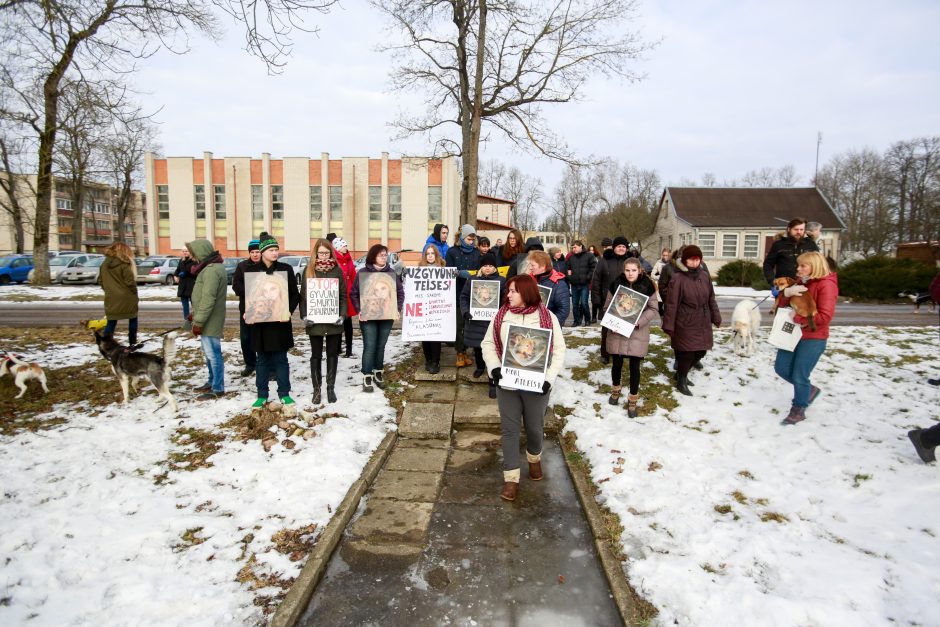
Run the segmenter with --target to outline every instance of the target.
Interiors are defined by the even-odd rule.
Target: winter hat
[[[616,247],[621,245],[629,247],[629,241],[623,236],[618,236],[613,239],[612,245],[616,248]]]
[[[266,232],[262,232],[259,236],[260,244],[260,250],[262,253],[266,250],[272,248],[278,248],[279,246],[277,240]]]
[[[480,263],[481,269],[483,266],[490,265],[494,267],[498,267],[497,257],[492,253],[489,252],[481,256]]]
[[[696,258],[703,259],[703,254],[701,250],[698,246],[694,245],[688,245],[682,250],[681,260],[684,264],[689,259]]]
[[[604,247],[612,245],[612,241],[610,237],[606,237],[602,239],[601,244]]]
[[[336,237],[332,240],[332,244],[335,250],[339,251],[341,249],[347,247],[347,243],[340,237]]]
[[[470,235],[475,235],[476,233],[474,227],[468,224],[464,224],[460,229],[460,236],[461,242]]]
[[[337,234],[330,232],[332,233],[328,233],[326,237],[327,241],[331,242],[331,243],[337,238]]]
[[[254,240],[249,241],[247,248],[248,251],[250,252],[254,250],[259,250],[260,248],[260,241],[256,239],[252,239]]]
[[[536,237],[531,237],[526,240],[524,251],[527,253],[534,250],[541,251],[545,250],[540,239]]]

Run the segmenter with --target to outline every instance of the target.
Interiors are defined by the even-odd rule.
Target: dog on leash
[[[818,310],[814,299],[810,294],[808,290],[800,294],[789,297],[789,305],[798,314],[806,318],[809,326],[812,331],[816,331],[816,326],[814,318]],[[774,280],[774,285],[778,288],[779,292],[777,299],[777,306],[779,306],[780,299],[784,297],[783,293],[786,288],[797,284],[797,279],[790,277],[779,277]]]
[[[934,301],[929,292],[921,292],[907,291],[899,292],[898,297],[907,298],[913,302],[914,306],[914,313],[919,315],[921,305],[925,304],[929,304],[931,311],[936,312],[937,303]]]
[[[39,381],[44,392],[48,393],[47,381],[45,373],[39,364],[24,362],[16,355],[8,353],[0,356],[0,378],[9,372],[14,379],[15,385],[19,388],[20,392],[15,398],[21,398],[27,390],[26,382],[30,380],[35,380]]]
[[[751,356],[754,352],[756,346],[755,339],[761,323],[761,314],[758,301],[751,299],[743,299],[736,304],[732,316],[732,326],[734,349],[735,354],[741,356]]]
[[[100,352],[110,363],[113,372],[118,379],[123,393],[123,406],[128,404],[131,388],[137,393],[137,383],[141,380],[147,379],[158,392],[159,397],[165,398],[173,407],[174,413],[178,412],[178,405],[169,388],[171,377],[171,367],[176,351],[175,339],[177,334],[173,331],[164,336],[162,357],[148,353],[132,351],[115,340],[112,335],[103,335],[95,331],[95,339]]]

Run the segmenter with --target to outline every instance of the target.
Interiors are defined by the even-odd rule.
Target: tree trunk
[[[476,35],[476,55],[472,91],[468,80],[463,81],[468,92],[463,100],[465,110],[461,112],[463,172],[461,190],[461,206],[460,219],[461,225],[468,224],[476,229],[477,203],[477,192],[479,173],[479,146],[482,122],[482,98],[484,63],[484,55],[486,40],[487,0],[480,0],[478,28]],[[465,44],[461,53],[465,57]],[[466,67],[465,60],[462,67]]]
[[[53,185],[53,153],[57,124],[58,94],[58,86],[67,64],[57,71],[53,71],[44,83],[44,111],[43,128],[39,135],[38,168],[33,243],[34,277],[31,283],[35,285],[50,285],[50,279],[48,258],[50,217]]]

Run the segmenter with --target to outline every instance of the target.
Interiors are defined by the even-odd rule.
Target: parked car
[[[299,286],[301,283],[303,274],[309,261],[309,256],[281,256],[277,260],[292,266],[294,271],[295,278]]]
[[[99,254],[79,253],[71,254],[60,254],[54,257],[49,260],[49,270],[51,283],[61,283],[61,274],[66,270],[82,264],[92,258],[102,257],[104,256]],[[28,276],[28,280],[32,283],[34,276],[35,270],[31,270]]]
[[[232,286],[234,272],[238,264],[247,258],[242,257],[227,257],[223,259],[223,264],[225,268],[227,277],[227,284]]]
[[[137,269],[137,283],[149,282],[150,281],[145,281],[143,277],[149,276],[150,271],[157,266],[157,261],[149,261],[141,259],[136,259],[135,262]]]
[[[388,262],[391,266],[396,274],[400,277],[406,264],[401,258],[400,253],[411,252],[410,248],[394,252],[390,252]],[[363,255],[354,261],[354,265],[357,272],[359,272],[365,265],[366,255]]]
[[[141,269],[142,265],[138,264],[138,270],[137,283],[156,283],[168,285],[174,284],[175,280],[175,273],[180,261],[180,257],[161,257],[153,256],[145,259],[140,263],[145,264],[153,264],[147,273],[142,274]]]
[[[65,269],[60,275],[60,280],[63,285],[91,284],[100,284],[100,269],[106,258],[104,255],[94,255],[83,263]]]
[[[6,285],[12,282],[23,283],[28,279],[29,272],[33,269],[33,259],[31,255],[26,255],[14,254],[0,257],[0,284]]]

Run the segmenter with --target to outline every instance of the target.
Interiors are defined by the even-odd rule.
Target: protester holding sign
[[[460,309],[465,320],[464,331],[464,341],[466,346],[473,348],[476,369],[472,375],[476,378],[482,376],[486,371],[481,344],[490,322],[499,310],[500,298],[504,294],[505,279],[498,274],[497,257],[492,252],[481,256],[481,267],[476,276],[466,283],[460,295]],[[496,398],[495,383],[490,379],[490,398]]]
[[[346,285],[347,311],[343,324],[343,334],[345,338],[345,352],[343,356],[350,359],[354,356],[352,352],[353,330],[352,318],[359,313],[352,305],[349,295],[357,274],[354,262],[344,239],[340,237],[337,237],[331,241],[338,262],[343,271],[343,275]]]
[[[564,363],[565,343],[558,320],[541,302],[536,283],[531,276],[522,274],[507,281],[504,303],[489,326],[481,345],[485,362],[491,378],[497,385],[497,397],[501,420],[504,484],[500,495],[504,500],[513,501],[517,497],[520,472],[519,438],[523,422],[526,430],[526,453],[531,481],[537,481],[543,478],[540,462],[543,441],[544,413],[549,401],[550,391]],[[512,349],[519,360],[528,363],[539,361],[539,351],[548,352],[545,370],[541,373],[544,380],[541,392],[506,389],[500,385],[505,353]],[[510,328],[516,329],[531,328],[539,333],[550,333],[551,343],[548,347],[538,346],[539,337],[520,338],[515,346],[510,346]]]
[[[540,286],[551,290],[550,299],[545,303],[548,309],[556,316],[560,325],[564,325],[570,311],[570,290],[565,275],[553,268],[550,254],[538,250],[529,252],[526,258],[527,272],[532,275]]]
[[[778,350],[775,362],[775,372],[793,386],[794,394],[790,411],[782,423],[792,425],[806,419],[805,410],[820,394],[822,390],[810,383],[810,375],[826,347],[830,323],[834,315],[838,293],[837,275],[831,271],[824,256],[819,252],[806,252],[797,257],[797,276],[800,282],[785,289],[780,300],[780,306],[788,306],[790,297],[807,292],[815,300],[817,312],[813,317],[816,327],[815,331],[810,329],[806,318],[796,313],[793,321],[802,327],[802,337],[793,351]]]
[[[442,342],[438,341],[422,341],[422,348],[425,359],[425,370],[434,375],[440,371],[440,359]],[[436,243],[428,243],[425,248],[419,266],[424,267],[431,266],[440,267],[444,267],[445,262]]]
[[[476,230],[469,224],[464,224],[460,229],[460,238],[458,244],[447,251],[445,259],[447,266],[457,268],[458,273],[456,297],[459,297],[464,285],[471,276],[471,271],[477,271],[480,266],[481,253],[476,246]],[[474,362],[467,357],[464,342],[463,323],[464,321],[457,308],[455,308],[456,336],[455,347],[457,351],[457,359],[456,364],[458,368],[470,365]]]
[[[363,375],[363,392],[374,392],[373,383],[381,389],[385,389],[384,372],[384,353],[387,340],[395,320],[399,318],[404,301],[404,290],[400,279],[388,263],[388,249],[384,245],[374,244],[367,254],[365,266],[358,273],[350,294],[350,299],[354,308],[359,311],[360,329],[363,341],[363,351],[361,371]]]
[[[648,352],[650,336],[650,324],[658,315],[657,299],[655,287],[652,281],[645,273],[637,257],[625,260],[623,272],[611,283],[604,307],[605,313],[602,323],[610,324],[623,313],[633,322],[628,325],[633,329],[627,336],[610,327],[606,340],[607,344],[606,349],[612,360],[611,370],[612,392],[609,398],[609,404],[618,406],[621,393],[621,379],[625,357],[629,363],[629,394],[627,403],[628,417],[635,418],[638,414],[639,387],[641,375],[641,362]],[[615,301],[619,293],[627,293],[631,303],[628,311],[618,311]],[[641,306],[641,310],[638,316],[632,311],[633,302]],[[645,302],[637,297],[637,294],[645,296]]]
[[[326,372],[327,402],[336,403],[335,384],[344,321],[348,310],[344,272],[336,257],[335,251],[327,239],[318,239],[311,252],[311,261],[307,266],[302,284],[300,301],[301,317],[305,320],[306,330],[311,342],[311,355],[310,359],[311,377],[314,391],[312,401],[315,406],[321,403],[323,349],[326,343]]]

